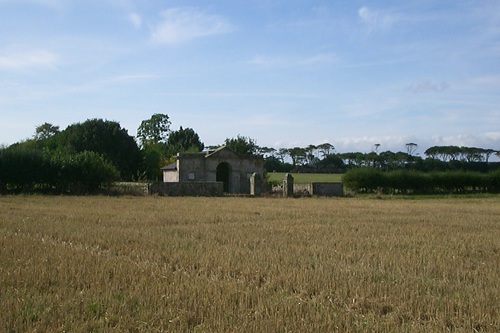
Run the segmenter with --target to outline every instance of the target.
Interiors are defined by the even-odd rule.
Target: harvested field
[[[367,198],[219,198],[10,196],[0,198],[0,332],[291,332],[500,332],[500,197],[397,199],[380,200]]]

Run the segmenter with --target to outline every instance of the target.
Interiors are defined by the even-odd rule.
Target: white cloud
[[[136,13],[132,13],[128,15],[128,18],[129,20],[135,28],[140,28],[142,25],[142,19],[140,15]]]
[[[500,132],[486,132],[479,134],[462,134],[451,136],[435,136],[431,139],[435,145],[441,145],[445,146],[450,145],[472,147],[476,147],[488,149],[498,149],[500,142]]]
[[[21,52],[15,52],[0,54],[0,69],[15,70],[38,69],[38,68],[47,69],[54,69],[56,66],[59,59],[58,55],[52,52],[41,50],[35,50],[37,51]]]
[[[391,13],[380,11],[372,10],[363,5],[358,11],[358,16],[367,27],[370,32],[378,30],[385,30],[390,28],[397,20],[397,15]]]
[[[172,8],[161,12],[162,22],[152,29],[152,41],[156,43],[175,44],[185,42],[196,38],[203,37],[231,32],[233,28],[225,19],[219,16],[215,15],[206,14],[195,8]]]

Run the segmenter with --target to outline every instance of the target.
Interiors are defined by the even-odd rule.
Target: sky
[[[7,145],[34,137],[35,127],[47,122],[62,128],[94,117],[116,121],[134,137],[141,122],[156,113],[169,114],[173,130],[189,127],[196,131],[206,146],[222,144],[225,139],[240,135],[252,138],[258,145],[276,148],[315,145],[328,142],[339,152],[369,152],[379,143],[378,151],[405,151],[406,143],[416,143],[421,156],[429,146],[440,145],[472,146],[500,150],[500,0],[417,0],[413,1],[301,0],[215,0],[211,1],[127,0],[0,0],[0,145]]]

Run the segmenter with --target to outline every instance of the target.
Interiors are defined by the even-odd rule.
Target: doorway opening
[[[216,181],[219,181],[223,183],[223,191],[227,193],[229,192],[230,186],[230,178],[231,170],[230,165],[226,162],[222,162],[217,166],[216,173]]]

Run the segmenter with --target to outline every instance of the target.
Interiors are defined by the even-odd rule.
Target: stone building
[[[241,155],[224,146],[214,150],[205,151],[197,153],[178,153],[176,162],[162,168],[164,183],[191,183],[191,186],[195,184],[211,183],[218,182],[222,183],[223,188],[223,192],[237,194],[250,194],[250,179],[253,173],[262,176],[263,172],[263,157],[255,155]]]

